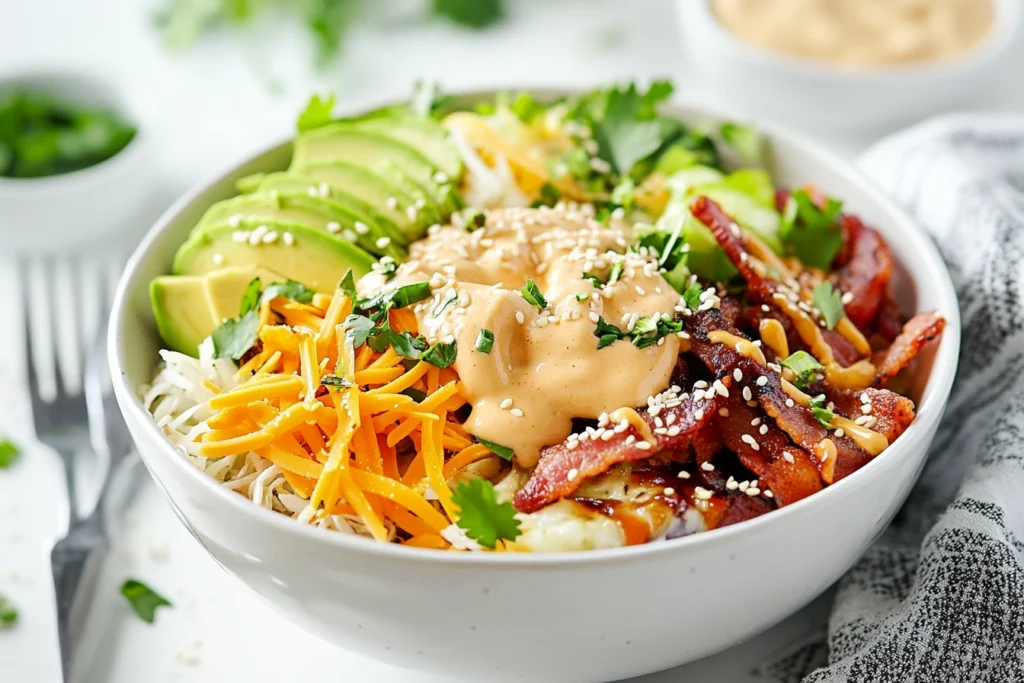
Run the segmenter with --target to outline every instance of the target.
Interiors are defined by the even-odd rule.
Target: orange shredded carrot
[[[413,537],[403,542],[403,544],[412,547],[439,549],[443,550],[449,548],[450,544],[437,534],[422,534]]]
[[[443,473],[446,480],[451,478],[457,472],[467,466],[479,460],[492,454],[490,450],[481,444],[473,444],[461,450],[444,464]]]

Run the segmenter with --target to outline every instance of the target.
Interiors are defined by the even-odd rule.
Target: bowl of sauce
[[[1015,0],[736,0],[678,0],[679,20],[689,55],[707,81],[724,92],[737,105],[779,119],[817,127],[860,129],[895,125],[954,108],[987,88],[993,88],[1024,55],[1020,29],[1021,5]]]

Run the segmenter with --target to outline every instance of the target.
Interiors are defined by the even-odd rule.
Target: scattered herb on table
[[[0,628],[4,629],[13,627],[16,623],[18,618],[18,614],[17,610],[11,602],[4,596],[0,594]]]
[[[133,579],[128,579],[122,584],[121,593],[127,600],[138,616],[143,620],[150,624],[154,623],[156,609],[162,606],[171,606],[171,602],[140,581]]]
[[[3,438],[0,442],[0,469],[4,469],[10,467],[19,457],[21,453],[20,448],[11,441]]]

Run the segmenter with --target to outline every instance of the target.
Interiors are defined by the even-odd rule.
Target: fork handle
[[[51,553],[51,561],[57,609],[57,623],[64,683],[69,683],[74,652],[79,641],[96,588],[102,565],[109,543],[105,533],[102,517],[102,510],[98,510],[71,528],[67,536],[57,542]]]
[[[78,500],[75,467],[76,453],[75,449],[67,448],[55,448],[61,460],[63,466],[66,486],[68,506],[69,534],[73,527],[82,523],[78,508]]]

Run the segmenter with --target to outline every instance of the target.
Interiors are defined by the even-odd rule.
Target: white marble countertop
[[[150,22],[151,9],[138,0],[12,0],[4,5],[0,31],[0,76],[29,70],[70,68],[103,76],[126,95],[152,145],[150,170],[159,188],[148,208],[154,217],[188,186],[221,170],[259,147],[289,136],[295,115],[313,88],[334,89],[344,109],[405,95],[419,76],[437,77],[447,89],[526,85],[586,85],[633,78],[672,77],[680,97],[731,110],[706,77],[687,70],[672,0],[513,0],[510,20],[495,31],[465,34],[440,23],[407,19],[423,2],[404,0],[374,9],[376,16],[345,39],[344,57],[330,71],[315,73],[301,33],[290,26],[261,25],[248,36],[213,36],[185,54],[169,54],[159,45]],[[89,683],[192,682],[305,680],[437,683],[450,679],[395,669],[336,649],[279,620],[257,597],[215,566],[181,526],[138,466],[135,470],[140,490],[118,533],[115,550],[106,564],[97,606],[89,627],[91,644],[78,680]],[[17,628],[0,632],[0,680],[53,683],[60,680],[48,551],[66,519],[59,463],[54,455],[31,441],[18,333],[0,337],[0,432],[25,446],[18,465],[0,473],[0,588],[21,613]],[[748,681],[755,662],[824,620],[828,601],[823,600],[751,642],[681,669],[647,677],[644,681]],[[161,611],[152,627],[131,615],[116,589],[127,576],[142,578],[169,597],[176,607]],[[880,134],[829,131],[818,137],[843,155],[853,155]],[[995,89],[971,106],[1024,110],[1024,90]],[[125,226],[119,241],[127,249],[147,225]],[[14,291],[14,277],[10,264],[0,264],[0,289]],[[116,199],[101,197],[95,208],[118,220]],[[17,302],[6,297],[3,314],[18,327]],[[0,205],[0,232],[25,229],[5,223]]]

